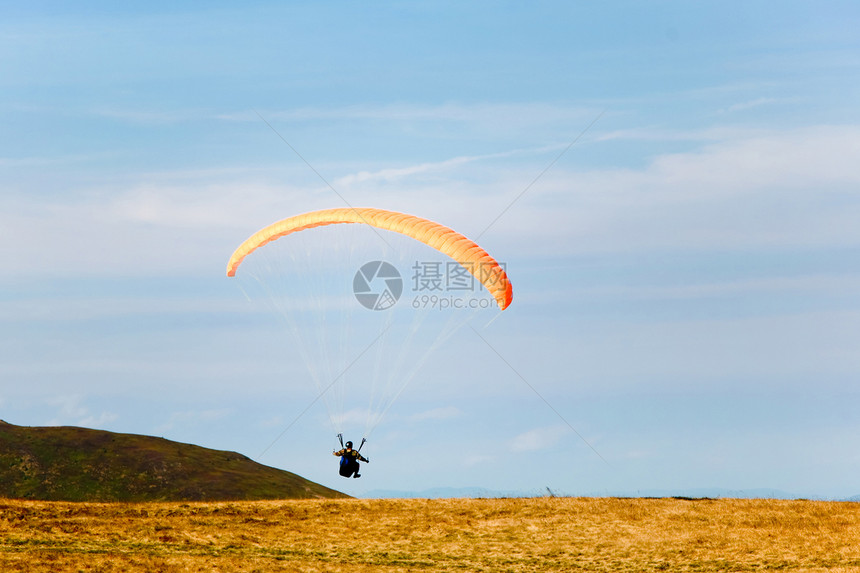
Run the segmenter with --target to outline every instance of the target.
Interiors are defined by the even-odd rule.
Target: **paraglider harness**
[[[360,451],[367,439],[363,438],[358,450],[351,450],[352,443],[348,441],[346,445],[350,447],[349,455],[345,450],[342,434],[338,434],[339,441],[344,449],[341,450],[339,474],[344,477],[360,477],[359,471],[360,467],[359,460],[360,459],[369,463],[369,459],[365,458],[360,455]]]

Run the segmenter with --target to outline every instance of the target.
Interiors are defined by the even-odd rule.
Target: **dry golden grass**
[[[794,571],[860,571],[860,503],[803,501],[576,498],[534,498],[530,499],[442,500],[335,500],[203,503],[103,504],[0,500],[0,571],[347,571],[351,572],[443,570],[452,571],[742,571],[782,569]]]

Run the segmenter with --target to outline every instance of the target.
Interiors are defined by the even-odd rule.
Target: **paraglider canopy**
[[[286,235],[319,226],[347,223],[358,223],[403,234],[422,242],[455,260],[480,281],[494,297],[501,310],[507,309],[512,300],[512,287],[505,271],[487,252],[470,239],[445,226],[413,215],[373,208],[337,208],[311,212],[281,220],[258,231],[239,246],[230,258],[227,268],[227,276],[232,277],[245,257],[259,247]]]

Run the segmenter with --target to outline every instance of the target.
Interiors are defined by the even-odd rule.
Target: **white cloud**
[[[860,167],[855,160],[860,152],[860,126],[838,127],[823,126],[784,132],[776,132],[716,143],[698,151],[665,155],[657,159],[648,172],[658,183],[671,186],[689,195],[692,191],[712,193],[731,194],[769,187],[784,189],[805,188],[814,184],[813,192],[827,192],[827,186],[860,183]],[[685,190],[682,186],[691,184],[698,185]]]
[[[684,152],[663,154],[644,167],[570,171],[556,165],[525,190],[553,157],[552,152],[535,159],[527,149],[480,156],[455,157],[445,161],[354,172],[336,179],[340,194],[352,205],[374,205],[423,215],[457,229],[469,236],[477,236],[489,225],[480,242],[492,253],[527,254],[559,255],[672,248],[739,248],[785,246],[853,246],[860,243],[860,201],[855,190],[860,182],[860,126],[821,126],[787,131],[711,133],[707,144]],[[13,193],[0,197],[0,227],[5,235],[0,250],[10,274],[35,273],[151,273],[222,267],[233,248],[258,228],[290,214],[344,204],[342,199],[313,181],[313,187],[275,185],[261,181],[248,172],[155,173],[144,183],[114,187],[108,183],[67,194]]]
[[[335,187],[340,188],[348,188],[356,184],[365,184],[369,182],[382,182],[389,183],[432,172],[438,173],[451,170],[474,162],[506,158],[527,153],[544,152],[558,148],[559,146],[545,147],[535,150],[517,150],[499,153],[474,156],[461,156],[442,161],[426,163],[404,167],[383,169],[373,172],[362,171],[357,173],[341,177],[335,181]]]
[[[154,274],[192,269],[224,267],[232,250],[256,229],[274,221],[277,213],[322,207],[321,202],[304,190],[248,181],[240,177],[226,182],[219,170],[190,178],[183,172],[173,181],[160,175],[155,182],[115,188],[89,189],[55,195],[12,193],[0,197],[0,254],[10,277],[32,273],[58,275],[120,274],[125,275]]]
[[[118,419],[120,417],[113,413],[107,412],[103,412],[96,416],[92,415],[83,418],[78,421],[78,425],[91,428],[102,429],[108,426]]]
[[[855,161],[860,152],[860,128],[851,126],[814,128],[731,139],[683,153],[664,154],[644,168],[573,172],[550,171],[493,226],[493,234],[516,237],[517,241],[505,241],[507,246],[541,244],[544,254],[561,254],[615,251],[639,251],[664,248],[713,249],[783,246],[847,246],[860,244],[860,226],[851,223],[860,217],[860,198],[854,191],[860,180],[860,165]],[[517,196],[512,192],[498,202],[504,207]],[[483,212],[472,207],[469,212]]]
[[[481,465],[491,464],[497,461],[496,456],[492,455],[484,454],[475,454],[473,455],[468,455],[464,458],[463,463],[464,466],[468,467],[483,466]]]
[[[0,168],[14,168],[16,169],[29,168],[53,169],[74,164],[90,163],[96,161],[108,159],[111,155],[107,153],[99,153],[97,154],[71,154],[52,157],[42,156],[18,157],[0,157]]]
[[[638,127],[613,130],[594,135],[597,141],[617,141],[674,142],[696,142],[705,143],[744,139],[769,133],[767,130],[733,126],[715,126],[701,129],[684,130],[656,127]]]
[[[557,255],[673,248],[695,249],[756,248],[779,246],[848,246],[860,243],[860,227],[852,223],[860,216],[860,203],[853,191],[860,182],[860,167],[854,159],[860,154],[860,126],[822,126],[786,131],[715,129],[677,136],[706,143],[685,152],[664,153],[640,169],[625,168],[573,171],[554,166],[526,191],[527,186],[547,165],[536,162],[492,160],[460,164],[437,164],[445,178],[433,180],[420,176],[434,166],[424,165],[366,174],[365,184],[351,187],[349,197],[366,197],[395,209],[422,213],[474,237],[490,225],[483,239],[509,252],[532,253],[538,245],[542,254]],[[384,185],[385,177],[398,177],[396,189]]]
[[[744,111],[762,106],[771,105],[781,101],[775,98],[760,97],[755,99],[733,104],[724,110],[729,113]]]
[[[160,109],[156,110],[124,109],[114,107],[112,108],[95,108],[89,111],[94,115],[104,117],[124,122],[143,125],[160,125],[181,123],[192,121],[207,120],[211,119],[211,114],[197,110],[177,110],[167,111]]]
[[[230,414],[230,409],[220,409],[194,410],[176,411],[171,413],[167,421],[156,428],[156,432],[167,432],[173,430],[177,427],[192,427],[201,425],[206,426],[225,418]]]
[[[370,410],[366,408],[353,408],[340,413],[332,412],[332,422],[336,427],[353,426],[364,426],[372,417],[380,415],[376,412],[370,412]]]
[[[221,314],[234,312],[246,314],[255,310],[249,303],[236,297],[231,299],[206,297],[173,298],[169,297],[123,297],[114,295],[94,297],[78,298],[67,296],[52,298],[42,296],[30,299],[7,301],[0,301],[0,320],[9,324],[16,322],[49,321],[54,323],[68,321],[89,321],[109,318],[180,313],[204,313]]]
[[[795,277],[771,277],[754,279],[705,282],[694,284],[660,286],[646,285],[624,286],[609,286],[605,285],[582,287],[573,285],[556,295],[569,299],[572,294],[585,299],[665,300],[692,300],[710,297],[718,297],[757,294],[776,295],[790,293],[798,294],[813,293],[819,296],[845,296],[860,292],[860,276],[850,275],[807,275]]]
[[[414,421],[441,420],[450,419],[459,417],[463,415],[463,411],[454,406],[449,406],[432,409],[412,415],[410,419]]]
[[[527,341],[517,341],[515,349],[509,350],[506,343],[496,343],[500,351],[520,356],[515,365],[529,380],[541,380],[543,392],[571,392],[575,395],[626,393],[753,392],[784,394],[808,388],[812,380],[816,392],[824,393],[851,388],[860,364],[856,349],[860,334],[860,312],[839,309],[826,311],[773,313],[760,316],[727,316],[715,311],[713,317],[683,316],[661,320],[613,319],[597,322],[592,320],[560,337],[554,330],[544,334],[536,333]]]
[[[357,105],[326,108],[318,107],[297,108],[285,111],[259,110],[260,114],[268,121],[328,121],[337,120],[387,122],[402,124],[413,122],[434,122],[446,121],[481,126],[503,127],[507,131],[514,131],[520,126],[534,127],[539,124],[553,124],[557,126],[561,122],[580,122],[594,118],[595,112],[593,108],[537,102],[523,103],[486,103],[476,104],[448,103],[432,105],[414,104]],[[220,119],[236,121],[261,121],[255,110],[218,115]]]
[[[543,427],[533,429],[515,436],[510,442],[509,449],[514,452],[528,452],[549,449],[559,442],[570,431],[565,425],[555,425]]]
[[[103,411],[99,414],[95,414],[90,411],[89,407],[83,404],[83,397],[79,395],[59,395],[50,399],[51,405],[58,409],[57,416],[46,424],[50,426],[67,425],[96,428],[103,428],[118,419],[118,415],[111,412]]]

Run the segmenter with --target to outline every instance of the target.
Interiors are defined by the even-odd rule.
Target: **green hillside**
[[[320,498],[344,498],[348,496],[305,479],[292,473],[259,464],[238,453],[214,450],[159,438],[74,427],[21,427],[0,421],[0,497],[68,501],[196,501]]]

